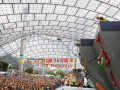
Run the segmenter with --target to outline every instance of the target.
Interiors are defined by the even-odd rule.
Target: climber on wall
[[[102,54],[101,52],[97,59],[98,61],[99,66],[101,62],[101,54]]]
[[[95,18],[99,21],[97,22],[95,22],[95,24],[99,24],[101,22],[108,22],[108,19],[103,17],[97,17]]]
[[[104,57],[101,57],[101,52],[97,59],[98,61],[98,65],[102,66],[103,67],[109,72],[110,72],[110,71],[106,65],[105,66],[105,62]]]

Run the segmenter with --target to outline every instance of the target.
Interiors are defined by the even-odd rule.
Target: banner
[[[46,67],[44,68],[50,67],[63,68],[74,68],[74,63],[75,63],[73,58],[55,58],[57,59],[53,58],[55,59],[47,58],[26,58],[25,62],[26,61],[28,63],[35,64],[39,67]],[[20,63],[22,64],[24,62],[21,61]]]

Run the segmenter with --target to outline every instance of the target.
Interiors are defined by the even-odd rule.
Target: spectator
[[[81,90],[82,90],[83,84],[82,79],[80,79],[79,82],[79,87],[81,87]]]
[[[57,83],[56,88],[60,88],[60,85],[58,84]]]

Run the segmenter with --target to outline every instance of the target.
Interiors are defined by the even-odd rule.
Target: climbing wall
[[[89,73],[89,76],[94,79],[94,84],[98,82],[103,86],[105,90],[112,90],[110,89],[114,90],[114,88],[110,81],[109,82],[109,78],[106,77],[108,77],[106,73],[105,72],[104,68],[100,67],[98,67],[97,62],[97,56],[98,56],[95,51],[93,47],[93,46],[88,45],[87,47],[87,44],[83,44],[82,43],[84,43],[84,40],[86,41],[86,39],[84,39],[81,40],[81,45],[80,49],[82,57],[82,60],[86,63],[87,67],[86,68]],[[90,41],[88,40],[87,40],[88,43]]]
[[[120,69],[119,71],[120,65],[120,48],[119,50],[120,44],[120,22],[110,22],[104,23],[100,23],[100,31],[98,32],[97,37],[93,40],[91,44],[90,45],[91,40],[87,39],[82,39],[81,42],[80,51],[82,60],[83,60],[86,65],[86,69],[87,69],[90,75],[90,77],[96,79],[94,80],[95,84],[96,82],[100,84],[105,90],[120,90]],[[100,56],[104,57],[105,64],[105,67],[99,67],[97,63],[97,59],[94,57],[97,57],[101,54],[99,53],[103,54]],[[107,70],[106,68],[107,66]]]

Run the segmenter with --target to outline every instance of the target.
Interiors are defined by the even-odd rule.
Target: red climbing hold
[[[114,86],[118,88],[119,88],[119,87],[116,81],[112,72],[111,70],[110,72],[110,76],[112,80]]]
[[[102,46],[101,45],[101,49],[100,50],[103,55],[105,52]]]
[[[100,39],[100,35],[98,33],[98,37],[95,39],[96,41],[97,42],[101,44],[102,44],[101,40]]]
[[[104,50],[102,46],[100,50],[104,58],[106,63],[105,64],[107,67],[109,63],[110,65],[110,60],[107,55],[107,54]]]

